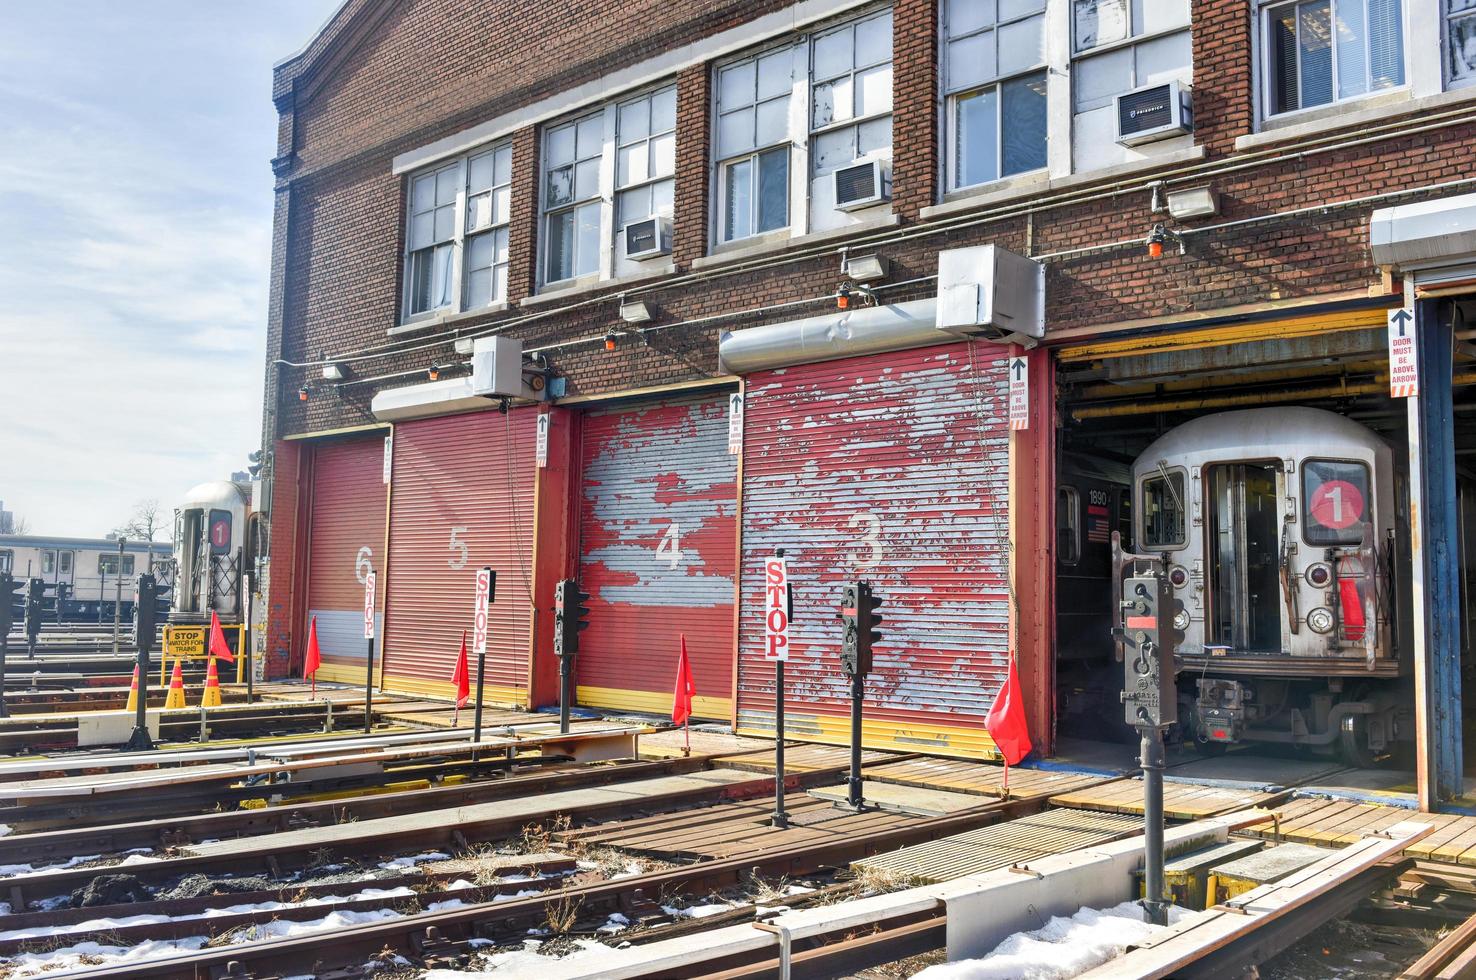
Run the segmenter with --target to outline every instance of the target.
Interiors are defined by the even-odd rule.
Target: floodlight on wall
[[[454,344],[454,349],[456,354],[464,356],[470,356],[473,352],[475,339],[470,337],[460,337],[455,339]]]
[[[1217,215],[1219,210],[1217,193],[1208,186],[1167,192],[1167,205],[1170,215],[1179,220]]]
[[[868,255],[847,258],[844,264],[844,274],[851,279],[858,282],[869,282],[885,278],[888,272],[888,261],[880,255]]]
[[[636,301],[634,302],[621,302],[619,309],[620,319],[625,322],[634,324],[648,322],[654,318],[650,307],[644,302]]]
[[[324,381],[335,382],[340,382],[346,380],[348,376],[347,370],[345,366],[339,363],[333,362],[322,364],[321,372],[321,376]]]

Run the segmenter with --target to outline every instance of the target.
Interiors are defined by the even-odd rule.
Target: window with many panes
[[[1192,63],[1189,0],[1072,0],[1073,60],[1072,76],[1074,112],[1083,113],[1113,105],[1115,97],[1141,87],[1156,84],[1175,78],[1185,79]]]
[[[966,188],[1046,166],[1047,127],[1045,54],[1043,45],[1045,0],[949,0],[944,6],[944,80],[949,189]]]
[[[1403,16],[1401,0],[1308,0],[1264,6],[1263,15],[1264,112],[1267,116],[1325,105],[1404,85]]]
[[[794,94],[796,60],[803,57],[803,47],[791,45],[721,68],[717,81],[717,140],[721,226],[720,241],[729,241],[783,228],[789,224],[789,175],[791,148],[791,100]]]
[[[675,159],[676,89],[669,85],[547,128],[544,133],[542,275],[543,284],[553,284],[595,275],[606,277],[638,271],[641,266],[624,254],[622,231],[627,224],[654,216],[669,221],[673,212]]]
[[[118,575],[119,561],[119,556],[115,554],[100,554],[99,559],[99,574]],[[135,568],[135,557],[131,555],[124,555],[122,565],[124,575],[133,575]]]
[[[601,210],[600,171],[604,148],[604,113],[599,112],[545,130],[543,195],[545,259],[543,280],[550,283],[597,273],[599,269]]]
[[[1445,46],[1448,80],[1452,87],[1476,83],[1476,0],[1445,0]]]
[[[510,216],[511,148],[504,145],[464,157],[410,177],[405,284],[405,317],[412,318],[437,313],[472,311],[505,300],[508,262],[508,225]]]
[[[853,221],[835,207],[832,180],[836,169],[861,160],[879,160],[888,166],[891,156],[892,68],[892,13],[885,9],[720,67],[716,74],[717,242],[728,242],[786,228],[819,230]],[[808,187],[807,201],[791,201],[792,193]]]

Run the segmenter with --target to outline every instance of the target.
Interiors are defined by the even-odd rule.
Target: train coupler
[[[1239,741],[1243,736],[1246,724],[1246,713],[1245,704],[1249,690],[1238,681],[1202,678],[1198,680],[1199,695],[1196,704],[1197,725],[1196,738],[1200,742],[1231,743]]]

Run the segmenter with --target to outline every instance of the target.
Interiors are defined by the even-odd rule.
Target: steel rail
[[[167,980],[219,976],[319,973],[356,968],[387,950],[447,966],[462,958],[465,941],[496,931],[544,923],[553,907],[574,905],[582,914],[616,910],[638,890],[647,895],[682,894],[732,887],[757,876],[798,876],[838,867],[868,855],[1018,817],[1046,808],[1049,792],[1038,796],[994,802],[943,816],[919,819],[915,824],[877,830],[822,844],[807,842],[728,859],[705,862],[602,883],[564,888],[549,895],[410,916],[304,937],[201,950],[135,965],[106,966],[70,974],[80,978],[152,977]],[[766,790],[772,781],[761,781]]]

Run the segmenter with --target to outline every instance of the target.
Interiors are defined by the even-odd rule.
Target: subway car
[[[1404,498],[1391,447],[1366,427],[1334,412],[1304,407],[1278,407],[1206,415],[1177,426],[1147,447],[1132,467],[1132,551],[1160,559],[1180,608],[1176,622],[1181,733],[1210,753],[1239,742],[1277,743],[1339,752],[1348,763],[1364,767],[1412,742],[1414,736],[1409,633],[1410,556]]]
[[[171,623],[186,624],[209,623],[213,611],[225,625],[241,623],[253,550],[247,547],[252,528],[249,484],[226,481],[212,481],[193,487],[175,509],[175,539],[173,559],[177,574],[169,616]]]
[[[45,583],[44,621],[69,623],[112,622],[114,605],[121,594],[121,619],[131,620],[136,576],[152,567],[165,592],[172,586],[172,565],[169,560],[169,544],[159,542],[128,541],[120,561],[117,540],[27,535],[0,535],[0,572],[10,572],[18,581],[37,577]],[[58,608],[58,590],[62,595]]]

